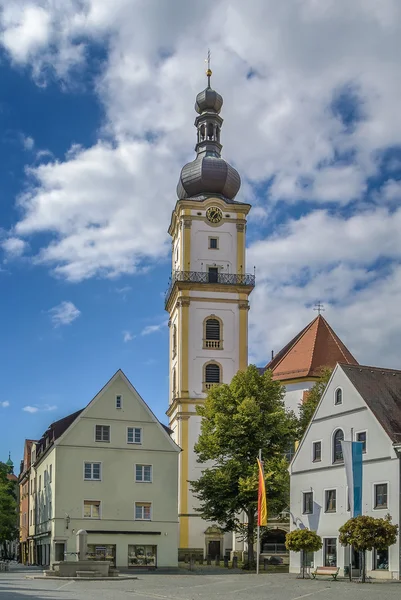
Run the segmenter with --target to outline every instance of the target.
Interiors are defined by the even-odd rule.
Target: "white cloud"
[[[29,405],[25,406],[22,410],[29,413],[33,414],[39,412],[48,412],[53,411],[57,409],[57,405],[42,404],[44,405]]]
[[[22,136],[22,142],[24,149],[28,151],[33,150],[35,143],[33,138],[29,136]]]
[[[213,85],[224,95],[223,155],[239,169],[243,182],[240,198],[254,202],[249,231],[253,236],[247,263],[257,265],[257,287],[252,296],[250,343],[255,360],[264,361],[314,316],[309,306],[319,299],[326,303],[328,318],[362,360],[393,363],[400,352],[401,326],[394,307],[398,306],[400,250],[400,160],[394,157],[380,174],[384,151],[401,145],[401,125],[398,102],[401,92],[399,40],[401,36],[401,4],[395,0],[320,0],[290,1],[254,0],[251,7],[239,0],[206,0],[200,4],[179,0],[149,3],[115,0],[43,2],[40,9],[30,0],[21,0],[18,4],[0,0],[1,42],[14,62],[30,66],[40,84],[52,69],[63,82],[74,75],[73,66],[84,67],[90,43],[107,43],[104,67],[94,88],[106,116],[97,141],[90,149],[73,145],[62,161],[53,159],[27,169],[28,189],[18,200],[19,218],[11,237],[36,237],[41,247],[33,261],[47,265],[55,275],[71,281],[136,273],[168,255],[170,247],[166,232],[175,199],[175,187],[182,165],[194,156],[193,100],[196,93],[205,85],[203,56],[206,48],[212,46]],[[369,206],[367,190],[376,176],[381,183]],[[291,210],[301,200],[300,219],[291,218]],[[162,325],[150,325],[140,333],[146,335],[159,330]],[[260,234],[261,222],[270,234]],[[274,225],[284,215],[285,225]]]
[[[130,332],[128,331],[123,331],[123,341],[126,343],[131,341],[137,337]]]
[[[5,408],[9,407],[10,406],[10,402],[8,401],[4,401],[0,402],[0,407]]]
[[[80,316],[81,312],[72,302],[68,301],[63,301],[58,305],[54,307],[48,311],[51,316],[52,322],[55,328],[63,325],[68,325],[74,321]]]
[[[21,256],[24,252],[28,244],[24,240],[15,237],[11,237],[1,242],[1,245],[4,251],[5,251],[9,258],[15,258]]]
[[[160,331],[166,327],[168,323],[168,320],[166,320],[161,323],[156,325],[151,325],[147,326],[142,330],[140,335],[144,336],[152,334]]]

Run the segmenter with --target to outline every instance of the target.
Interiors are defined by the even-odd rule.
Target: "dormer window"
[[[337,388],[335,391],[335,405],[341,405],[342,403],[342,390],[341,388]]]
[[[122,407],[122,396],[120,395],[116,395],[116,409],[121,409]]]

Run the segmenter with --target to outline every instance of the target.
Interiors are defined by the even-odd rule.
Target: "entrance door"
[[[218,283],[218,273],[219,271],[217,267],[209,267],[208,270],[208,279],[209,283]]]
[[[220,541],[210,541],[208,545],[208,553],[212,559],[215,559],[216,557],[220,557],[221,553],[220,552]]]

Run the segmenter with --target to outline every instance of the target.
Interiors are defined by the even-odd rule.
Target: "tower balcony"
[[[220,286],[238,286],[250,288],[255,288],[255,275],[249,274],[233,274],[218,272],[217,269],[210,268],[209,271],[198,272],[196,271],[174,271],[171,278],[165,297],[165,306],[167,307],[170,297],[176,284],[183,283],[189,283],[204,284]]]

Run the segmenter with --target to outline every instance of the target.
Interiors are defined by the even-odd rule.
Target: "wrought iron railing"
[[[168,288],[165,297],[165,302],[167,303],[173,288],[176,282],[186,282],[212,284],[226,285],[255,286],[255,275],[247,274],[232,274],[213,271],[195,272],[197,271],[174,271],[170,280]]]
[[[285,544],[281,543],[265,543],[263,544],[262,545],[262,553],[279,554],[286,554],[289,552],[286,548]]]

